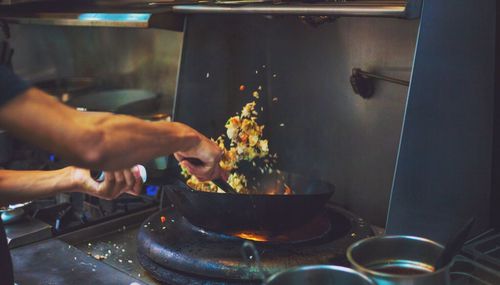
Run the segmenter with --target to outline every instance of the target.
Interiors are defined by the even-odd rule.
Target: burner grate
[[[260,266],[247,264],[241,254],[241,246],[245,240],[237,237],[205,231],[192,225],[173,208],[165,209],[154,214],[143,223],[138,233],[138,245],[139,259],[142,266],[160,280],[168,280],[169,284],[251,284],[262,277],[260,272],[267,276],[290,267],[311,264],[325,264],[348,265],[345,255],[346,248],[357,240],[373,235],[370,226],[360,218],[349,212],[340,208],[329,206],[326,210],[325,216],[329,222],[327,230],[325,234],[320,233],[319,237],[302,241],[296,241],[289,243],[281,242],[254,242],[260,257]],[[199,283],[209,279],[211,283]],[[182,280],[177,283],[171,280]]]

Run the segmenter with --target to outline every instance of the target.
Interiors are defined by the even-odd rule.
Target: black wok
[[[177,210],[193,224],[202,228],[213,231],[229,233],[244,232],[263,232],[276,234],[284,231],[293,229],[305,224],[324,211],[324,207],[334,191],[334,186],[326,182],[308,178],[295,174],[282,173],[278,175],[261,177],[256,180],[252,179],[256,189],[250,194],[231,194],[204,192],[193,190],[181,181],[177,179],[166,194]],[[287,195],[283,194],[285,184],[289,186],[293,192]]]

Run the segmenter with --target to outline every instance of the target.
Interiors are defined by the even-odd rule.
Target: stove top
[[[260,264],[249,264],[242,255],[242,246],[246,239],[226,234],[210,232],[192,225],[173,208],[163,209],[149,217],[142,225],[138,234],[138,258],[142,266],[157,279],[172,284],[247,284],[256,283],[263,277],[278,272],[290,267],[309,264],[332,264],[348,266],[345,254],[347,247],[357,240],[373,235],[371,228],[364,220],[341,208],[332,206],[328,206],[323,216],[312,222],[312,229],[303,229],[315,234],[305,236],[297,235],[290,240],[274,237],[270,242],[254,241],[255,247],[260,257]]]

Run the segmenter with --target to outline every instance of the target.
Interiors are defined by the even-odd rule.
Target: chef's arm
[[[129,167],[138,163],[143,163],[159,156],[169,155],[174,153],[181,157],[191,157],[200,159],[203,163],[193,174],[207,179],[211,179],[219,176],[221,171],[218,165],[222,152],[217,145],[193,129],[181,123],[165,122],[149,122],[128,116],[105,113],[90,113],[77,111],[64,105],[51,96],[36,88],[30,88],[22,94],[14,98],[0,108],[0,126],[16,136],[50,151],[76,165],[86,168],[94,169],[113,170]]]
[[[134,195],[139,195],[141,190],[142,184],[139,171],[135,168],[112,172],[106,172],[104,181],[100,182],[95,181],[90,175],[90,171],[75,167],[67,167],[59,170],[49,171],[24,171],[0,170],[0,206],[27,201],[52,196],[58,193],[67,192],[81,192],[104,199],[113,199],[123,193],[128,193]]]

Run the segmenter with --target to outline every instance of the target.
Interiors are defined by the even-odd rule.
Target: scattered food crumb
[[[273,74],[273,78],[276,78],[277,76],[277,74]]]
[[[255,73],[258,74],[258,70],[256,70]]]
[[[260,91],[262,90],[262,86],[259,85],[258,88],[259,92]]]
[[[166,219],[166,217],[165,216],[161,216],[160,219],[161,223],[165,223]]]
[[[210,75],[207,71],[206,76],[207,79],[208,77],[209,79]]]
[[[255,97],[257,99],[259,99],[259,93],[256,91],[255,90],[252,94],[254,98]]]
[[[285,125],[286,124],[282,123],[281,122],[280,127],[284,127]]]
[[[244,85],[240,85],[239,89],[240,91],[244,91],[246,87]]]
[[[272,98],[273,103],[274,102],[278,102],[278,98],[277,97],[273,97],[275,98]]]

